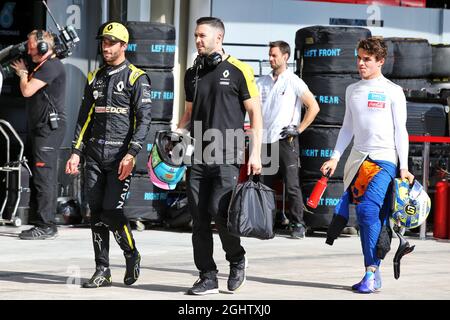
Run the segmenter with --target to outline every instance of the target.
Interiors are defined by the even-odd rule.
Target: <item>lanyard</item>
[[[32,72],[28,77],[28,81],[30,81],[33,77],[33,76],[47,60],[56,56],[55,54],[54,54],[50,56],[45,59],[41,62],[34,68]]]

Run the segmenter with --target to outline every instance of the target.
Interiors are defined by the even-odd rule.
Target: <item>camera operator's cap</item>
[[[129,39],[129,35],[128,31],[126,27],[120,23],[114,22],[112,22],[105,25],[101,33],[97,37],[97,39],[101,39],[101,38],[105,37],[113,41],[122,41],[126,43],[128,43]]]

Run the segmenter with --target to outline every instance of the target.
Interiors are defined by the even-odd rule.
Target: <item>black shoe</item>
[[[112,281],[110,269],[106,267],[101,266],[97,266],[94,274],[89,281],[82,284],[83,289],[84,288],[93,288],[104,287],[108,287],[112,285]]]
[[[58,233],[56,226],[50,226],[46,227],[34,227],[28,230],[23,231],[19,234],[19,238],[25,240],[37,240],[54,239],[57,237]]]
[[[194,283],[193,287],[188,290],[186,294],[193,295],[200,295],[215,294],[219,293],[218,286],[218,280],[216,274],[217,273],[200,273],[198,280]]]
[[[137,281],[139,277],[140,273],[140,265],[141,257],[138,251],[136,250],[135,250],[131,253],[124,253],[125,258],[126,262],[126,270],[124,278],[124,284],[129,285],[131,285]]]
[[[245,283],[246,279],[246,276],[247,260],[245,256],[244,257],[241,261],[237,262],[231,262],[230,265],[230,272],[227,283],[229,292],[230,291],[235,291],[242,287]]]
[[[306,230],[306,228],[301,224],[295,224],[292,226],[291,237],[297,239],[301,239],[305,238]]]

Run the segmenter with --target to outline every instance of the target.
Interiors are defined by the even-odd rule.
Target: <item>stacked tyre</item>
[[[315,96],[318,103],[321,109],[312,125],[342,125],[345,111],[345,91],[347,86],[359,80],[357,72],[357,49],[358,42],[371,36],[371,31],[365,28],[350,27],[312,26],[300,29],[296,32],[295,45],[296,43],[295,56],[297,69],[296,72],[304,81]]]
[[[156,133],[161,130],[170,130],[170,125],[173,115],[174,87],[174,79],[173,72],[175,52],[175,27],[165,23],[129,21],[126,24],[130,37],[126,53],[127,59],[133,64],[147,73],[151,81],[152,119],[150,130],[145,140],[143,148],[136,158],[135,174],[132,180],[124,212],[131,221],[147,221],[161,223],[167,206],[168,192],[153,185],[148,177],[147,162],[151,149],[155,141]]]
[[[450,76],[450,45],[430,45],[427,40],[418,38],[386,38],[385,42],[392,47],[394,52],[392,68],[384,72],[384,75],[403,88],[407,99],[407,128],[409,135],[423,135],[427,134],[437,136],[444,136],[448,130],[447,117],[443,103],[445,103],[446,99],[440,99],[439,96],[449,91],[450,86],[445,78]],[[418,148],[422,149],[422,144],[411,144],[410,149]],[[416,175],[422,172],[412,172]]]
[[[171,25],[167,24],[152,22],[136,22],[132,21],[127,23],[127,27],[129,31],[130,38],[126,53],[127,58],[131,63],[145,71],[150,77],[152,87],[151,91],[152,107],[152,120],[161,122],[164,121],[168,123],[172,120],[173,112],[174,86],[174,79],[172,71],[174,66],[175,48],[175,27]]]
[[[426,39],[416,38],[385,38],[385,42],[392,48],[394,53],[392,63],[389,63],[389,56],[387,62],[391,67],[383,71],[386,77],[403,88],[407,99],[407,130],[410,135],[422,135],[426,134],[437,135],[445,135],[446,121],[444,106],[428,102],[437,102],[435,101],[430,101],[433,91],[437,92],[438,86],[436,83],[432,89],[430,77],[440,77],[450,73],[450,64],[442,59],[449,58],[449,48],[444,45],[431,46]]]
[[[418,91],[424,92],[430,85],[428,80],[431,70],[431,47],[426,39],[416,38],[402,38],[396,37],[394,38],[385,38],[384,41],[388,48],[388,55],[382,70],[383,75],[395,83],[399,85],[404,89],[406,96],[419,94]]]
[[[430,87],[429,77],[432,69],[432,47],[426,39],[416,38],[402,38],[397,37],[393,38],[385,38],[384,41],[393,52],[393,57],[388,56],[385,63],[390,68],[383,68],[383,74],[393,82],[402,87],[406,95],[407,99],[422,99],[427,97],[427,92]]]
[[[432,64],[430,78],[430,91],[434,94],[440,99],[441,103],[448,104],[448,99],[450,96],[450,44],[432,44]],[[449,127],[450,119],[447,112],[447,127]],[[446,134],[449,134],[449,131],[447,130]]]
[[[433,92],[441,94],[443,90],[450,91],[450,44],[431,44],[432,52],[432,60],[430,78],[431,82],[430,86]]]
[[[424,85],[428,84],[428,77],[430,76],[432,63],[432,48],[428,41],[429,40],[418,38],[385,38],[384,40],[387,45],[393,52],[393,57],[392,62],[389,61],[390,57],[388,56],[385,63],[391,67],[383,69],[383,73],[385,76],[401,86],[405,89],[422,89]]]
[[[301,77],[315,96],[320,108],[319,112],[312,125],[305,130],[300,137],[300,178],[302,191],[305,205],[316,182],[321,176],[320,168],[323,162],[327,161],[332,154],[345,113],[345,92],[348,85],[356,82],[360,79],[357,73],[357,49],[358,42],[371,36],[371,31],[365,28],[351,27],[311,26],[297,31],[295,42],[296,73]],[[343,168],[351,147],[350,145],[340,160],[337,170],[329,182],[329,186],[326,190],[317,208],[313,209],[308,208],[309,212],[305,212],[305,223],[311,228],[326,228],[331,222],[335,207],[343,192]],[[356,226],[355,210],[351,210],[348,226]]]
[[[306,205],[313,188],[316,183],[321,177],[320,167],[325,161],[329,160],[335,146],[340,128],[340,126],[326,125],[314,125],[307,128],[300,137],[300,161],[301,165],[300,172],[300,179],[303,198]],[[329,186],[325,191],[316,209],[308,208],[304,216],[306,225],[312,228],[320,228],[327,227],[331,221],[334,213],[335,208],[344,190],[343,184],[344,168],[345,163],[350,153],[351,144],[341,157],[335,172],[329,182]],[[356,227],[356,219],[354,210],[350,210],[349,227]]]
[[[428,134],[436,136],[447,136],[449,120],[448,115],[448,98],[450,94],[450,44],[431,44],[431,69],[427,91],[427,98],[414,101],[408,101],[408,122],[407,120],[408,131],[410,135],[419,135]],[[449,148],[444,144],[431,144],[429,153],[430,157],[429,176],[428,178],[429,184],[428,192],[431,194],[436,192],[436,183],[443,179],[439,168],[449,169]],[[420,182],[423,178],[423,143],[410,144],[410,150],[420,150],[420,153],[416,153],[410,152],[409,158],[410,170]],[[434,209],[427,221],[434,224]]]

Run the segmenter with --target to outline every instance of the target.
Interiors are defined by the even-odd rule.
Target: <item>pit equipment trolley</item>
[[[20,218],[16,216],[18,207],[21,199],[22,193],[29,193],[30,189],[28,187],[22,187],[22,176],[24,168],[26,169],[31,176],[31,171],[27,163],[27,159],[23,155],[24,149],[24,145],[20,137],[8,121],[0,119],[0,132],[3,136],[6,142],[6,162],[0,166],[0,173],[4,173],[2,181],[0,183],[4,183],[4,199],[0,198],[0,224],[12,224],[17,227],[21,226],[22,222]],[[19,143],[19,150],[16,160],[11,159],[11,135]]]

